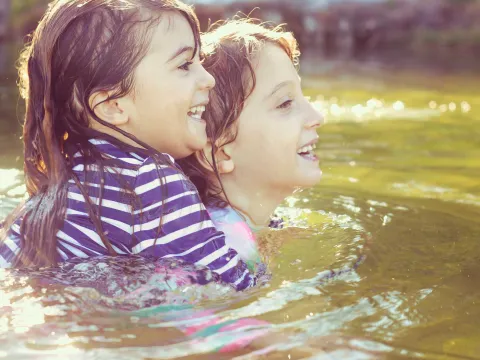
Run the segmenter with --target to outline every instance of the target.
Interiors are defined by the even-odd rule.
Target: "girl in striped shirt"
[[[216,85],[213,77],[204,70],[200,57],[199,21],[189,7],[177,0],[55,0],[44,15],[20,59],[20,90],[27,103],[23,138],[25,155],[24,170],[29,199],[7,219],[0,244],[0,267],[32,267],[53,266],[68,259],[107,255],[123,255],[136,254],[158,258],[175,258],[189,263],[207,266],[223,280],[240,290],[254,285],[256,280],[238,254],[226,245],[224,235],[214,227],[194,186],[176,165],[174,159],[183,158],[204,147],[207,140],[202,114],[209,100],[209,91]]]

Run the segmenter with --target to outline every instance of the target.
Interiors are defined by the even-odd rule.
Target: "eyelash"
[[[188,61],[186,62],[182,65],[177,68],[184,71],[189,71],[189,67],[194,63],[192,61]]]
[[[287,100],[277,107],[279,109],[287,109],[291,107],[293,102],[293,100]]]

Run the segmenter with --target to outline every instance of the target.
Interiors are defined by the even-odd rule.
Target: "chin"
[[[190,143],[185,144],[181,147],[182,148],[178,147],[176,149],[172,149],[170,152],[166,152],[170,155],[176,160],[182,159],[187,157],[191,155],[197,151],[203,148],[201,145],[190,142]]]
[[[188,132],[186,138],[188,142],[187,146],[194,151],[202,150],[206,146],[208,138],[206,132],[206,125],[203,121],[189,120],[188,125]]]
[[[207,144],[207,139],[206,137],[203,139],[196,139],[189,144],[189,151],[190,149],[192,153],[205,149],[205,148]]]
[[[202,150],[206,147],[208,139],[206,133],[204,132],[202,133],[192,133],[188,135],[187,140],[186,147],[193,152],[197,151]]]
[[[290,178],[289,181],[283,183],[282,189],[284,189],[291,194],[303,189],[311,188],[315,186],[320,182],[322,175],[321,171],[317,172],[319,173],[314,174],[310,173],[309,175],[298,176],[294,178]]]
[[[322,176],[322,171],[319,169],[316,171],[309,172],[309,174],[305,174],[298,183],[297,187],[298,186],[303,187],[303,188],[316,186],[321,180]]]

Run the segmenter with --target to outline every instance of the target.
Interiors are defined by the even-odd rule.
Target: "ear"
[[[215,154],[215,159],[217,167],[219,174],[224,174],[231,173],[234,169],[234,162],[231,156],[231,144],[228,144],[216,149]],[[197,160],[203,167],[209,171],[214,172],[212,154],[213,148],[212,144],[210,140],[208,140],[207,144],[202,151],[196,152],[195,156]]]
[[[124,109],[123,98],[115,99],[109,99],[109,93],[104,91],[100,91],[92,94],[89,100],[90,106],[93,109],[96,116],[112,125],[117,126],[125,125],[129,119],[128,113]]]

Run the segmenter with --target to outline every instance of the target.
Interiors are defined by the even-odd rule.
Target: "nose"
[[[324,123],[324,117],[320,110],[316,108],[309,102],[308,103],[308,110],[304,126],[308,129],[314,129],[319,127],[323,125]]]
[[[211,90],[215,85],[215,78],[202,66],[201,66],[199,83],[199,87],[203,90]]]

